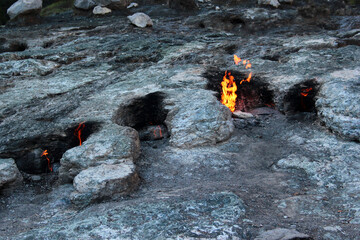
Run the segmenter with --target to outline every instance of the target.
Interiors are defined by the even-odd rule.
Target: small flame
[[[77,128],[75,129],[74,134],[79,140],[79,146],[83,145],[82,144],[81,135],[81,133],[85,126],[84,122],[81,122]]]
[[[49,162],[51,162],[47,155],[48,155],[48,151],[46,150],[44,150],[41,156],[42,158],[43,156],[47,159],[48,165],[48,167],[51,172],[53,171],[52,166],[51,168],[51,163]]]
[[[241,62],[241,58],[240,58],[236,55],[234,55],[234,61],[236,65],[240,64],[238,63]]]
[[[310,91],[314,90],[310,87],[311,88],[302,89],[300,95],[301,93],[301,96],[307,97]]]
[[[157,129],[159,133],[159,137],[162,138],[163,136],[162,135],[162,131],[160,125],[159,125],[153,130],[154,136],[156,139],[158,135],[157,133]]]
[[[226,70],[222,83],[221,81],[222,90],[221,103],[228,107],[231,111],[232,112],[236,111],[235,110],[236,99],[237,97],[236,93],[237,87],[233,77],[230,72],[228,74]]]

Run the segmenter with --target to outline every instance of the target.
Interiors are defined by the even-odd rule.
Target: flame
[[[74,134],[79,140],[79,146],[83,145],[82,144],[81,135],[81,133],[85,126],[84,122],[81,122],[77,128],[75,129]]]
[[[162,135],[162,131],[160,125],[158,125],[155,129],[154,127],[153,134],[154,132],[154,137],[157,138],[157,129],[159,133],[159,137],[162,138],[163,136]]]
[[[47,155],[48,155],[48,151],[46,150],[44,150],[41,156],[42,158],[43,156],[47,159],[48,165],[48,167],[51,172],[53,171],[52,167],[51,166],[50,160]]]
[[[241,62],[241,58],[240,58],[236,55],[234,55],[234,61],[236,65],[240,64],[238,63]]]
[[[228,107],[233,113],[235,111],[235,107],[237,95],[236,94],[237,87],[233,77],[230,72],[228,74],[226,70],[222,83],[221,81],[222,90],[221,103]]]
[[[302,94],[300,95],[305,97],[308,96],[309,92],[313,90],[311,87],[310,88],[302,89],[300,94]]]

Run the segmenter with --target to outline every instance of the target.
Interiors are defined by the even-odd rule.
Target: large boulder
[[[98,15],[104,15],[110,13],[111,13],[111,9],[110,9],[106,7],[96,6],[93,10],[93,14]]]
[[[8,16],[9,14],[10,19],[14,19],[16,17],[20,15],[27,14],[34,12],[35,13],[39,13],[42,7],[42,0],[19,0],[12,5],[10,7],[7,11]]]
[[[261,5],[269,5],[277,8],[278,6],[279,8],[280,4],[278,0],[258,0],[258,4]]]
[[[130,2],[129,0],[77,0],[74,2],[74,6],[79,9],[87,10],[91,9],[97,5],[105,7],[103,6],[105,6],[111,9],[117,9],[126,8]]]
[[[210,91],[202,90],[197,90],[195,91],[189,91],[179,97],[181,98],[180,102],[170,111],[166,119],[166,124],[171,134],[170,142],[173,146],[186,148],[198,146],[213,145],[217,143],[229,139],[234,129],[231,111],[226,106],[222,105]]]
[[[316,102],[316,106],[319,116],[328,128],[346,138],[352,140],[360,141],[360,98],[359,94],[360,88],[360,67],[352,70],[344,70],[336,71],[318,80],[325,81],[320,89],[318,98]]]
[[[128,15],[128,19],[132,22],[131,23],[138,27],[144,28],[145,27],[152,26],[153,24],[151,18],[147,15],[143,13],[139,12],[129,16]]]
[[[98,132],[92,135],[80,146],[70,149],[64,153],[60,161],[61,165],[59,172],[59,178],[63,183],[70,182],[78,174],[82,171],[90,167],[97,166],[105,163],[108,164],[117,164],[128,161],[135,161],[138,157],[140,153],[140,143],[138,133],[133,128],[120,126],[116,124],[110,124],[105,126]]]
[[[81,171],[75,178],[73,184],[76,191],[71,194],[70,198],[73,203],[78,206],[85,206],[93,202],[105,199],[115,199],[128,194],[137,187],[140,181],[139,177],[135,170],[135,165],[131,161],[124,163],[110,165],[104,164]]]
[[[22,176],[19,171],[16,165],[14,160],[10,158],[11,159],[0,159],[0,189],[15,183],[22,180]]]

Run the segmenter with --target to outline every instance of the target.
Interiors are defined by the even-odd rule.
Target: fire
[[[75,129],[74,134],[79,140],[79,146],[83,145],[82,144],[81,135],[81,133],[85,126],[84,122],[81,122],[77,128]]]
[[[48,163],[48,167],[51,172],[53,171],[52,167],[51,166],[51,162],[47,155],[48,155],[48,151],[46,150],[44,150],[41,156],[42,158],[44,156],[46,158]]]
[[[301,96],[307,97],[310,91],[312,91],[312,90],[311,86],[310,88],[302,89],[300,95],[301,93]]]
[[[154,132],[154,137],[157,138],[158,136],[157,131],[158,129],[159,136],[160,138],[164,137],[162,135],[162,131],[160,125],[158,125],[155,129],[154,127],[153,134]]]
[[[226,71],[222,83],[221,81],[222,90],[221,103],[222,103],[226,106],[233,112],[235,111],[236,100],[237,96],[236,92],[237,90],[237,86],[231,73]],[[245,69],[249,69],[252,66],[249,60],[242,59],[236,55],[234,55],[234,62],[237,66],[241,63],[244,65]],[[252,72],[251,71],[246,79],[242,79],[239,84],[241,85],[244,82],[250,82],[252,76]]]
[[[241,62],[241,59],[236,55],[234,55],[234,61],[236,65],[240,64],[238,63]]]
[[[229,71],[229,74],[226,70],[222,83],[221,81],[222,90],[221,103],[228,107],[233,113],[235,110],[236,99],[237,97],[236,93],[237,87],[233,77]]]

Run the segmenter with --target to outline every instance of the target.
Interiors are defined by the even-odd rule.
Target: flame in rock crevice
[[[79,141],[79,146],[83,145],[82,144],[81,135],[82,130],[85,128],[85,124],[84,123],[86,122],[81,122],[77,128],[75,129],[74,134],[78,139]]]
[[[160,125],[158,125],[155,129],[154,127],[153,133],[155,138],[157,138],[158,136],[157,131],[159,134],[159,136],[160,138],[164,137],[162,135],[162,131]]]
[[[222,83],[221,81],[222,90],[221,103],[228,107],[232,112],[234,112],[236,103],[237,93],[236,95],[237,86],[234,80],[234,78],[231,74],[229,71],[229,74],[226,70]]]
[[[237,94],[236,95],[237,87],[234,78],[231,74],[232,73],[226,71],[222,81],[221,84],[222,88],[221,103],[228,107],[233,113],[235,110]],[[236,55],[234,55],[234,63],[238,66],[241,62],[245,68],[246,69],[250,69],[252,65],[251,64],[249,60],[242,59]],[[239,82],[240,86],[243,82],[250,82],[252,76],[252,72],[251,71],[246,79],[243,79]]]
[[[48,168],[52,173],[53,170],[51,166],[51,162],[47,155],[48,155],[48,151],[46,150],[44,150],[41,156],[42,158],[44,156],[46,159],[48,164]]]
[[[300,95],[301,93],[301,96],[307,97],[311,90],[312,92],[313,89],[311,87],[310,88],[302,89]]]

